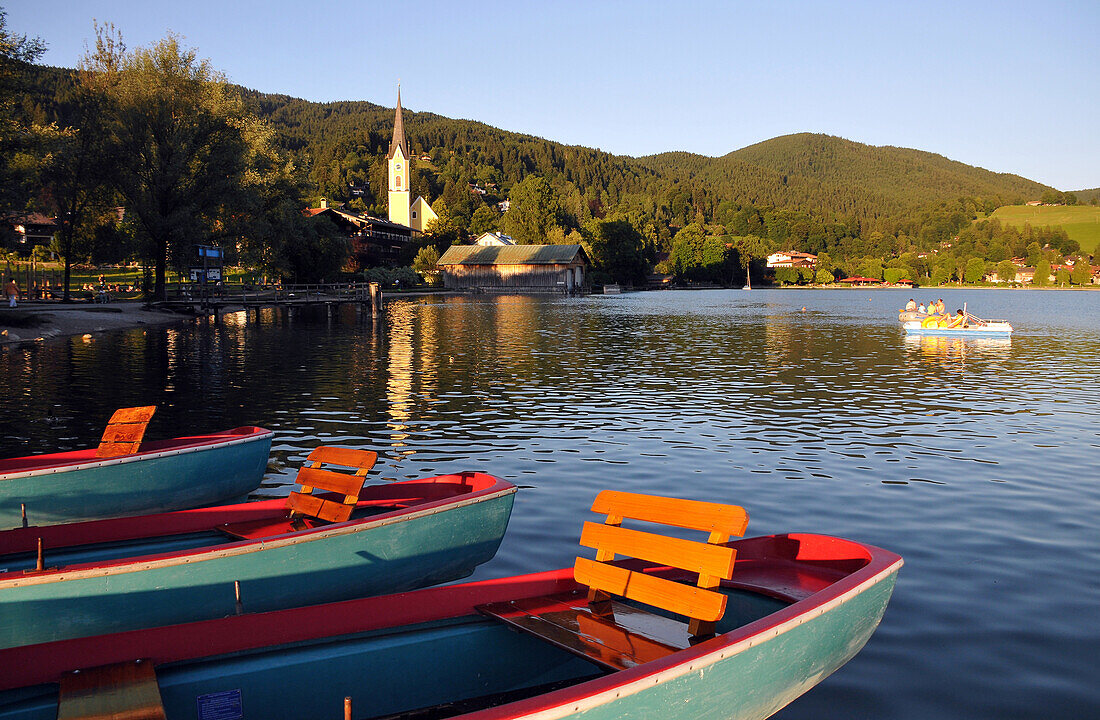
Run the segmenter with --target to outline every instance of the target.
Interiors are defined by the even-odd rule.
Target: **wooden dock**
[[[342,283],[278,285],[228,284],[211,285],[181,284],[169,286],[169,299],[149,302],[148,306],[156,309],[220,316],[223,312],[259,310],[267,308],[284,308],[308,306],[325,306],[332,309],[342,304],[352,303],[370,307],[373,314],[381,314],[383,298],[379,283],[354,282]]]

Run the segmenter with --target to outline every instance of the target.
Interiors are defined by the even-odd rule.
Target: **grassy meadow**
[[[1078,205],[1076,206],[1004,206],[995,210],[989,217],[998,220],[1003,224],[1021,227],[1025,224],[1029,224],[1033,227],[1054,226],[1061,226],[1072,239],[1076,240],[1084,251],[1094,253],[1100,244],[1100,207],[1096,206]]]

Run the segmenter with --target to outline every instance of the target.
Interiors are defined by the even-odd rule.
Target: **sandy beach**
[[[16,308],[0,307],[0,347],[55,338],[90,335],[115,330],[187,322],[194,318],[176,313],[144,310],[140,302],[118,302],[104,305],[45,303],[22,303]]]

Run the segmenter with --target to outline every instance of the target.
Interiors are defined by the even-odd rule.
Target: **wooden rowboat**
[[[241,500],[259,485],[266,470],[273,432],[259,427],[248,426],[211,434],[183,437],[162,441],[143,442],[144,431],[155,407],[121,409],[114,414],[98,448],[5,459],[0,459],[0,529],[18,527],[25,523],[43,525],[170,511]]]
[[[364,475],[376,458],[376,453],[340,448],[317,448],[297,478],[304,488],[289,498],[58,526],[19,528],[0,532],[0,648],[290,607],[407,590],[463,577],[495,555],[509,518],[516,486],[485,474],[469,472],[363,488]],[[357,467],[355,476],[321,469],[320,462]],[[328,495],[312,492],[313,488],[336,492]]]
[[[895,554],[856,542],[818,535],[787,534],[727,542],[722,540],[745,526],[741,508],[617,493],[602,493],[593,508],[609,514],[607,525],[586,524],[581,543],[597,547],[597,561],[580,559],[574,568],[343,602],[0,651],[0,664],[12,670],[0,676],[0,719],[49,720],[60,717],[273,718],[344,718],[455,717],[482,720],[513,718],[642,718],[649,717],[766,718],[802,694],[849,660],[865,644],[882,617],[902,562]],[[703,529],[711,534],[708,543],[677,540],[615,526],[626,516]],[[661,560],[607,560],[612,553],[666,557]],[[667,607],[641,607],[654,601]]]

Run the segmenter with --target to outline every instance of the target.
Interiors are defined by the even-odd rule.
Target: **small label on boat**
[[[198,714],[198,720],[240,720],[243,716],[241,696],[241,690],[237,689],[197,696]]]

